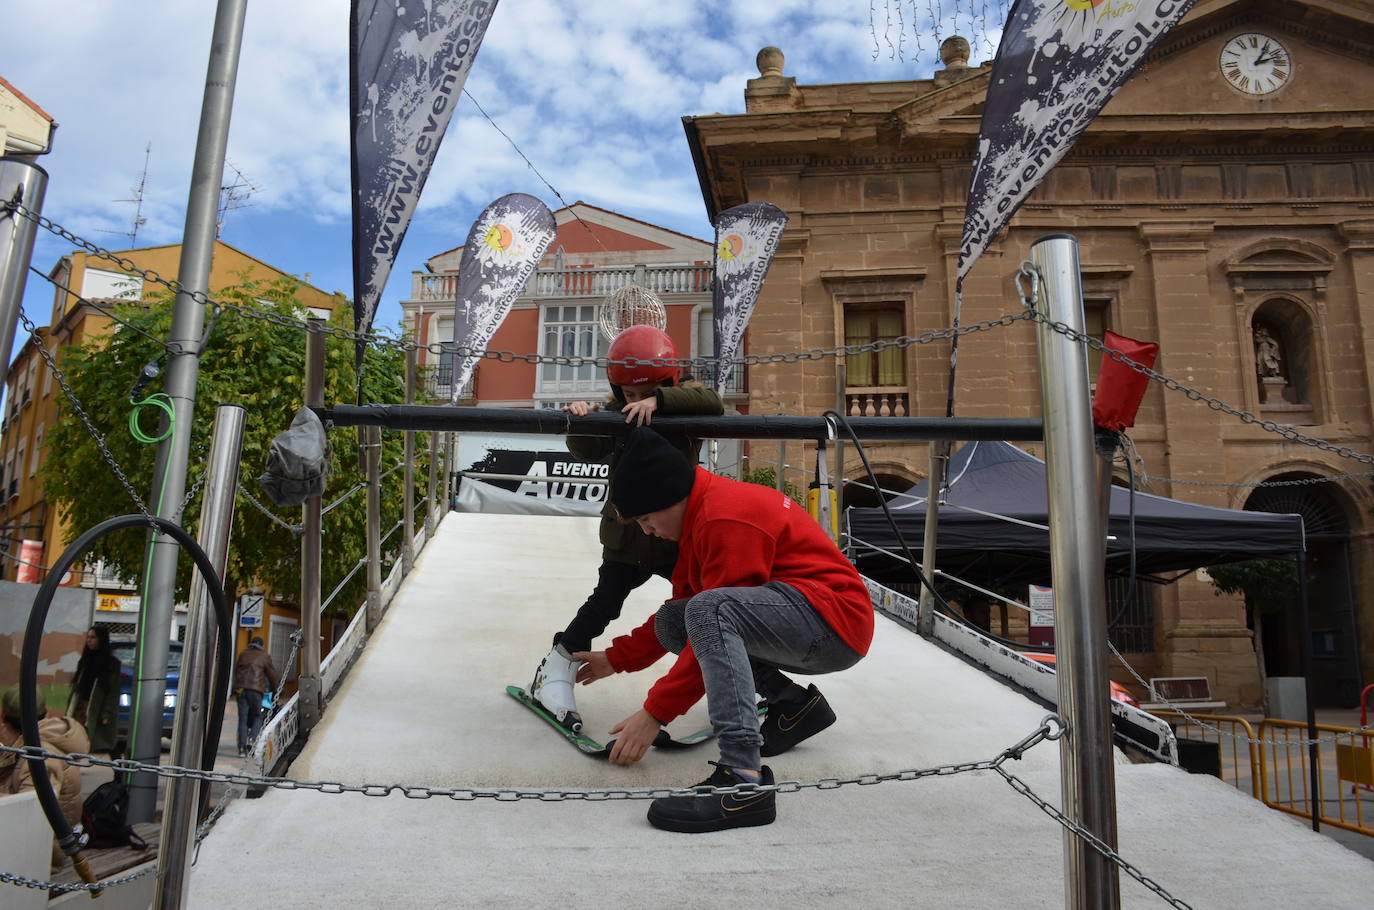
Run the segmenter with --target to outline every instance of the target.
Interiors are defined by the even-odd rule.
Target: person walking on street
[[[264,649],[263,639],[259,636],[253,636],[248,647],[237,656],[234,669],[233,686],[237,701],[238,718],[237,733],[237,747],[240,755],[246,755],[250,744],[257,738],[262,722],[263,692],[275,691],[280,677],[270,656]]]
[[[72,683],[67,714],[85,727],[89,736],[91,752],[113,753],[117,738],[116,723],[121,663],[111,649],[108,629],[103,626],[92,626],[85,635],[85,642]]]

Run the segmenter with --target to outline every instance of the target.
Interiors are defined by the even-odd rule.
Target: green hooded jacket
[[[635,565],[652,572],[670,574],[677,557],[676,543],[646,535],[635,522],[622,521],[608,498],[603,507],[599,532],[603,560]],[[717,393],[697,382],[689,381],[679,386],[660,387],[654,392],[658,400],[656,414],[678,416],[718,416],[724,413],[723,402]],[[609,462],[609,473],[613,475],[624,447],[624,438],[568,435],[566,439],[567,449],[578,459],[587,462]],[[664,434],[694,467],[699,463],[700,440],[675,434]],[[619,388],[612,386],[612,394],[604,408],[618,411],[627,404]]]

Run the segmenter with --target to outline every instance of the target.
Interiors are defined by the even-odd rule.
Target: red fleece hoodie
[[[857,571],[809,514],[781,491],[720,477],[698,466],[685,513],[678,558],[672,580],[674,598],[688,598],[707,590],[728,587],[757,587],[775,581],[791,585],[805,597],[846,644],[861,656],[867,653],[875,629],[872,601]],[[682,714],[704,695],[704,683],[690,644],[665,676],[652,685],[643,708],[665,724]],[[606,654],[617,672],[644,670],[668,652],[656,638],[653,615],[629,635],[615,637]]]

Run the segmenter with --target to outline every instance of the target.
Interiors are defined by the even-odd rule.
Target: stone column
[[[1209,250],[1213,229],[1212,222],[1142,223],[1139,231],[1150,265],[1160,345],[1159,371],[1188,386],[1214,393],[1235,386],[1218,369],[1233,369],[1234,357],[1218,356],[1218,347],[1232,337],[1229,288],[1215,285]],[[1162,591],[1157,676],[1208,675],[1215,694],[1232,706],[1257,700],[1259,688],[1251,634],[1245,625],[1244,605],[1234,598],[1219,598],[1210,584],[1189,578]],[[1224,480],[1222,420],[1231,419],[1174,391],[1163,393],[1165,457],[1162,473],[1181,480]],[[1165,495],[1183,495],[1189,501],[1227,508],[1225,487],[1190,487],[1169,490]]]

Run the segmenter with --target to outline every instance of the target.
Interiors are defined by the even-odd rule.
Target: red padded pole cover
[[[1093,422],[1097,427],[1117,431],[1133,426],[1135,417],[1149,382],[1146,376],[1104,354],[1101,363],[1092,405]],[[1160,348],[1157,343],[1141,342],[1106,330],[1103,341],[1106,347],[1120,352],[1132,361],[1153,368]]]

